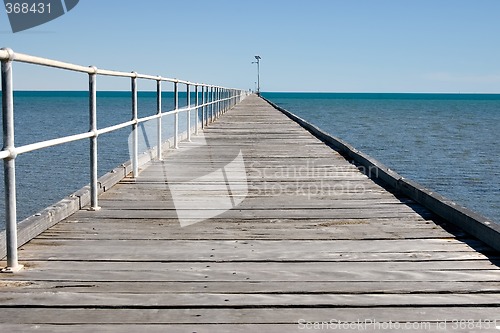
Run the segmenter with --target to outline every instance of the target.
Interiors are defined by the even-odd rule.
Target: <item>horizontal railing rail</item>
[[[132,138],[131,160],[132,168],[132,177],[137,177],[139,173],[138,126],[142,123],[157,120],[157,129],[156,156],[157,160],[162,160],[162,145],[164,141],[162,137],[162,118],[169,115],[174,115],[173,128],[173,147],[178,149],[179,139],[179,113],[186,113],[187,125],[187,141],[191,140],[193,129],[191,113],[195,111],[194,134],[199,134],[199,128],[206,126],[243,99],[248,94],[243,90],[151,75],[140,74],[135,72],[124,72],[102,69],[92,66],[88,67],[14,52],[10,49],[5,48],[0,50],[2,92],[3,148],[0,152],[0,158],[4,163],[6,238],[7,267],[2,271],[9,272],[15,272],[23,268],[18,262],[17,246],[16,170],[15,162],[17,155],[85,139],[90,139],[90,210],[98,210],[98,158],[97,153],[98,137],[103,134],[119,130],[131,126]],[[73,135],[33,143],[15,147],[13,74],[12,69],[14,62],[26,63],[46,67],[56,68],[88,75],[89,85],[89,131]],[[98,128],[97,121],[97,76],[106,76],[127,78],[131,80],[131,95],[132,101],[131,120],[102,128]],[[145,117],[138,117],[138,79],[156,81],[156,114]],[[162,82],[169,82],[173,84],[174,96],[174,109],[164,113],[162,109]],[[179,85],[185,85],[186,91],[186,108],[179,108]],[[191,100],[192,91],[194,95],[194,105]]]

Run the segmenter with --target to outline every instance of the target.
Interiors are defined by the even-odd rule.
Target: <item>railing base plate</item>
[[[24,267],[25,266],[20,264],[15,267],[6,267],[0,270],[0,273],[16,273],[20,271],[24,268]]]

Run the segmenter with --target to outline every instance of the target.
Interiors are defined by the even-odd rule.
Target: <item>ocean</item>
[[[497,198],[500,193],[500,147],[497,143],[500,130],[500,95],[462,94],[387,94],[295,93],[262,93],[266,98],[318,126],[327,132],[344,140],[380,161],[403,176],[414,180],[483,215],[500,223],[500,205]],[[16,159],[17,177],[18,221],[28,217],[88,184],[89,180],[89,142],[85,140],[21,155]],[[88,92],[27,92],[17,91],[15,97],[16,146],[88,131]],[[129,159],[128,140],[130,128],[99,136],[99,176],[103,175]],[[98,92],[98,128],[123,122],[131,119],[131,92]],[[156,114],[156,92],[139,92],[139,117]],[[173,92],[163,92],[163,112],[173,109]],[[172,137],[172,115],[164,118],[164,137]],[[0,229],[4,222],[3,185],[0,190]],[[180,92],[179,107],[186,106],[186,92]],[[186,122],[181,115],[180,127]]]

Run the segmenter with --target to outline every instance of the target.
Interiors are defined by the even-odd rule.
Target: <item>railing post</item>
[[[216,89],[216,90],[217,107],[216,108],[216,118],[217,120],[220,116],[221,106],[221,90],[218,86]]]
[[[230,91],[227,89],[225,89],[225,108],[224,112],[227,112],[229,109],[229,105],[230,99],[229,101],[230,95]]]
[[[174,82],[174,108],[175,112],[174,117],[174,148],[177,149],[179,148],[178,141],[178,132],[179,124],[178,105],[178,81]]]
[[[218,115],[217,117],[218,119],[221,115],[222,111],[222,88],[219,88],[217,89],[218,99],[219,100],[218,105],[217,111]]]
[[[225,97],[225,89],[223,88],[221,88],[221,116],[225,111],[225,102],[226,104]]]
[[[191,109],[190,102],[191,104],[190,95],[190,84],[186,84],[186,91],[187,99],[186,97],[187,105],[187,141],[190,142],[191,142]]]
[[[206,89],[206,101],[207,105],[206,110],[206,126],[208,126],[210,122],[210,107],[211,109],[210,100],[210,93],[211,87],[207,86]]]
[[[195,135],[198,135],[199,133],[199,107],[198,109],[199,103],[199,98],[198,93],[199,95],[198,86],[196,83],[195,88],[195,111],[196,109],[195,116],[196,114],[195,123]]]
[[[227,89],[223,89],[223,96],[224,100],[223,105],[223,113],[225,113],[227,111],[228,107],[227,93]]]
[[[214,87],[214,108],[213,121],[215,121],[217,119],[218,113],[219,100],[218,97],[218,87]]]
[[[212,106],[210,103],[212,100],[212,98],[210,96],[212,91],[212,87],[207,87],[207,127],[209,123],[210,125],[210,117]]]
[[[210,88],[211,87],[207,86],[205,88],[205,104],[206,102],[205,111],[205,126],[208,126],[210,118],[210,104],[209,106],[210,100]]]
[[[16,173],[15,160],[16,156],[14,150],[15,146],[14,133],[14,106],[12,66],[12,61],[14,57],[14,52],[10,49],[3,49],[9,53],[9,60],[3,60],[1,64],[2,86],[2,106],[4,151],[10,151],[12,155],[4,160],[5,205],[6,217],[6,227],[7,267],[1,270],[2,272],[11,273],[18,272],[24,267],[18,263],[17,240],[17,218],[16,195]]]
[[[160,162],[162,159],[162,84],[161,77],[159,77],[157,81],[157,113],[158,117],[157,122],[157,158]]]
[[[221,116],[225,111],[225,102],[226,104],[225,97],[225,89],[223,88],[221,88]]]
[[[203,84],[201,93],[202,101],[202,129],[204,129],[206,125],[206,88]]]
[[[214,102],[214,94],[215,88],[212,86],[210,90],[210,99],[211,103],[210,116],[210,122],[211,124],[214,120],[214,111],[215,107]]]
[[[132,125],[132,174],[134,178],[138,177],[139,172],[138,159],[138,103],[137,80],[137,73],[133,72],[134,75],[131,80],[132,100],[132,119],[134,122]]]
[[[206,112],[206,125],[208,126],[210,122],[211,104],[210,106],[211,99],[210,95],[211,87],[207,86],[206,89],[206,101],[207,105]]]
[[[89,131],[93,133],[93,135],[90,139],[90,172],[91,178],[90,182],[91,190],[91,194],[90,211],[96,211],[100,209],[98,205],[98,144],[97,121],[97,81],[97,67],[92,67],[94,73],[89,73]]]
[[[215,89],[215,98],[217,102],[216,101],[215,114],[215,119],[219,118],[218,117],[220,105],[219,93],[219,89],[217,86]]]

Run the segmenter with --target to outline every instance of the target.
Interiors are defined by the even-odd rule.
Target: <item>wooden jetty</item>
[[[126,178],[100,197],[100,212],[82,210],[46,231],[21,248],[19,258],[25,269],[18,274],[0,274],[0,320],[2,331],[73,332],[288,332],[318,329],[344,331],[423,331],[498,332],[500,327],[500,273],[498,252],[443,220],[412,200],[392,193],[373,181],[342,156],[265,101],[253,94],[205,129],[202,136],[192,136],[192,142],[181,142],[179,149],[166,151],[164,161],[147,164],[138,179]],[[248,192],[242,203],[215,217],[181,228],[164,171],[172,169],[211,170],[233,160],[240,150],[245,163]],[[232,193],[227,181],[200,179],[198,191],[190,196],[202,195],[210,198],[206,207],[191,206],[201,216],[216,205],[218,199]],[[184,193],[184,203],[194,200]]]

